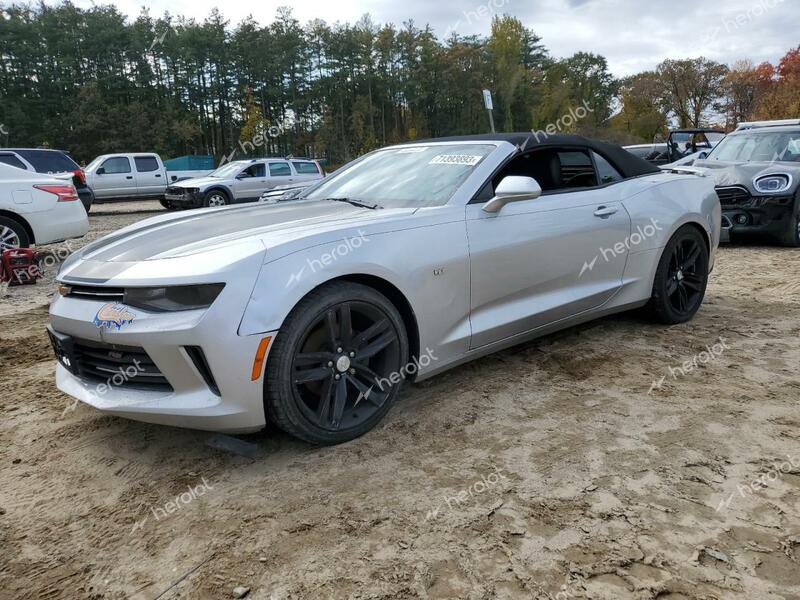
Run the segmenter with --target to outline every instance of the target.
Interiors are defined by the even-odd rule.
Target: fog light
[[[741,225],[745,225],[749,222],[748,216],[744,214],[739,214],[741,215],[737,215],[736,220],[737,223]]]

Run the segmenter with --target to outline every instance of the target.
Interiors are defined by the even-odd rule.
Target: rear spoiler
[[[678,174],[691,174],[695,175],[699,177],[707,177],[707,169],[703,168],[688,166],[672,166],[674,167],[661,166],[662,171],[667,172]]]

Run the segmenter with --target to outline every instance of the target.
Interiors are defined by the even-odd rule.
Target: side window
[[[157,159],[155,157],[147,156],[136,156],[134,160],[137,172],[143,173],[157,171],[159,168]]]
[[[291,171],[288,163],[276,163],[272,162],[269,163],[270,175],[272,177],[291,176]]]
[[[19,158],[12,154],[0,154],[0,163],[15,167],[20,169],[27,170],[27,168],[23,162]]]
[[[512,175],[533,177],[540,185],[544,193],[564,190],[584,188],[597,186],[597,177],[592,159],[587,149],[561,148],[547,148],[536,150],[516,157],[497,174],[491,182],[491,187],[487,186],[479,193],[479,198],[486,198],[492,189],[496,188],[502,179],[507,176]],[[474,202],[479,201],[477,196]]]
[[[292,161],[292,164],[298,174],[313,174],[318,175],[320,174],[317,168],[316,164],[310,162],[296,161]]]
[[[595,163],[597,170],[597,177],[601,185],[621,181],[625,178],[602,156],[593,151]]]
[[[115,174],[130,173],[131,169],[129,159],[126,157],[116,157],[105,160],[102,166],[107,174]]]
[[[254,177],[252,178],[265,177],[266,175],[266,171],[264,163],[257,163],[250,166],[242,172],[246,177]]]

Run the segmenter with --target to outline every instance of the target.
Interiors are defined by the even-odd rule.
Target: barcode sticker
[[[436,164],[441,165],[475,166],[482,158],[481,156],[469,155],[444,155],[439,155],[434,158],[428,163],[432,165]]]

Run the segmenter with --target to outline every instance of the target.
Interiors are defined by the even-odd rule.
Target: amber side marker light
[[[266,354],[271,340],[271,336],[267,336],[262,339],[259,345],[255,356],[251,376],[251,381],[255,381],[259,379],[263,370],[263,366]]]

